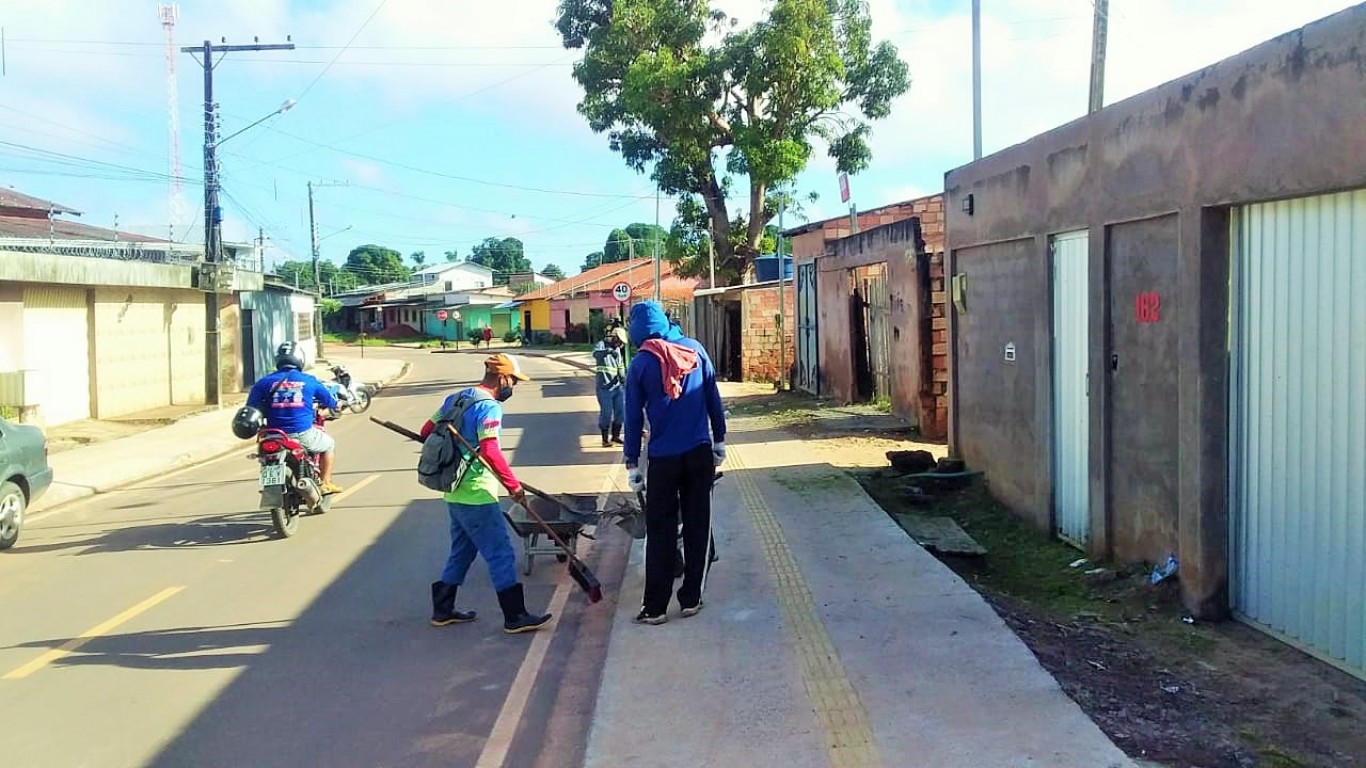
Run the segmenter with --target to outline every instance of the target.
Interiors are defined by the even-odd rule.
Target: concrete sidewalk
[[[30,512],[41,512],[78,499],[104,492],[182,467],[204,462],[235,450],[248,451],[248,443],[237,438],[229,429],[230,416],[240,405],[235,404],[198,413],[166,426],[53,454],[48,459],[54,471],[54,484],[31,508]],[[330,365],[344,364],[357,380],[381,388],[399,378],[406,372],[408,364],[402,360],[378,358],[346,358],[331,356]],[[332,374],[325,368],[314,368],[309,371],[323,380],[330,380]]]
[[[707,585],[704,610],[695,618],[681,618],[675,599],[665,626],[634,625],[643,586],[643,542],[635,542],[618,604],[585,764],[592,767],[737,766],[865,766],[1106,768],[1133,765],[1063,691],[981,597],[948,568],[911,541],[846,472],[832,465],[832,447],[759,428],[752,419],[735,419],[728,439],[729,459],[713,498],[718,557]]]

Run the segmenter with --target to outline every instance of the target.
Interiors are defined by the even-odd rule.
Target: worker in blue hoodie
[[[712,363],[700,342],[687,337],[670,321],[657,301],[635,304],[629,314],[629,338],[639,351],[631,361],[626,375],[624,452],[630,486],[637,492],[649,487],[646,502],[646,581],[642,608],[634,621],[654,625],[665,623],[673,585],[678,527],[681,518],[685,571],[677,596],[684,617],[696,615],[702,609],[702,589],[710,558],[711,491],[716,469],[725,461],[725,416]],[[649,422],[647,479],[639,468],[644,419]]]

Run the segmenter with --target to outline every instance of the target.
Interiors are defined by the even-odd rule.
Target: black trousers
[[[714,481],[715,467],[710,444],[704,444],[681,455],[665,457],[651,457],[648,464],[646,511],[646,579],[643,604],[644,612],[652,616],[665,613],[669,604],[674,576],[678,527],[681,518],[686,570],[677,596],[681,607],[691,607],[700,602],[704,575],[710,564],[708,549],[711,516],[710,493]]]

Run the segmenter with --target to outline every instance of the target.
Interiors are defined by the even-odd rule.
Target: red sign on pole
[[[443,322],[447,320],[448,315],[447,311],[443,309],[436,312],[436,316],[438,320]]]
[[[850,199],[850,194],[848,174],[842,172],[839,176],[839,183],[841,199],[841,202],[847,203]]]

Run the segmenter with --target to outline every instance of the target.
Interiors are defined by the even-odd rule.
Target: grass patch
[[[981,483],[945,498],[931,510],[910,505],[907,490],[908,481],[879,470],[857,474],[859,481],[873,498],[892,515],[932,515],[949,517],[989,551],[987,557],[968,560],[945,558],[948,564],[975,585],[1015,598],[1049,606],[1059,612],[1076,613],[1090,608],[1091,590],[1082,568],[1072,569],[1069,564],[1084,556],[1081,552],[1048,536],[1011,513],[992,498]]]
[[[350,332],[323,334],[323,342],[356,346],[377,347],[382,347],[394,345],[418,345],[424,348],[432,348],[441,346],[441,338],[426,336],[402,338],[382,338],[366,335],[363,340],[358,333]],[[447,345],[454,345],[453,341],[447,341]]]
[[[815,412],[824,406],[824,403],[801,394],[790,392],[777,392],[767,395],[749,396],[736,399],[727,405],[730,417],[760,417],[774,426],[789,426],[808,422],[815,418]]]

